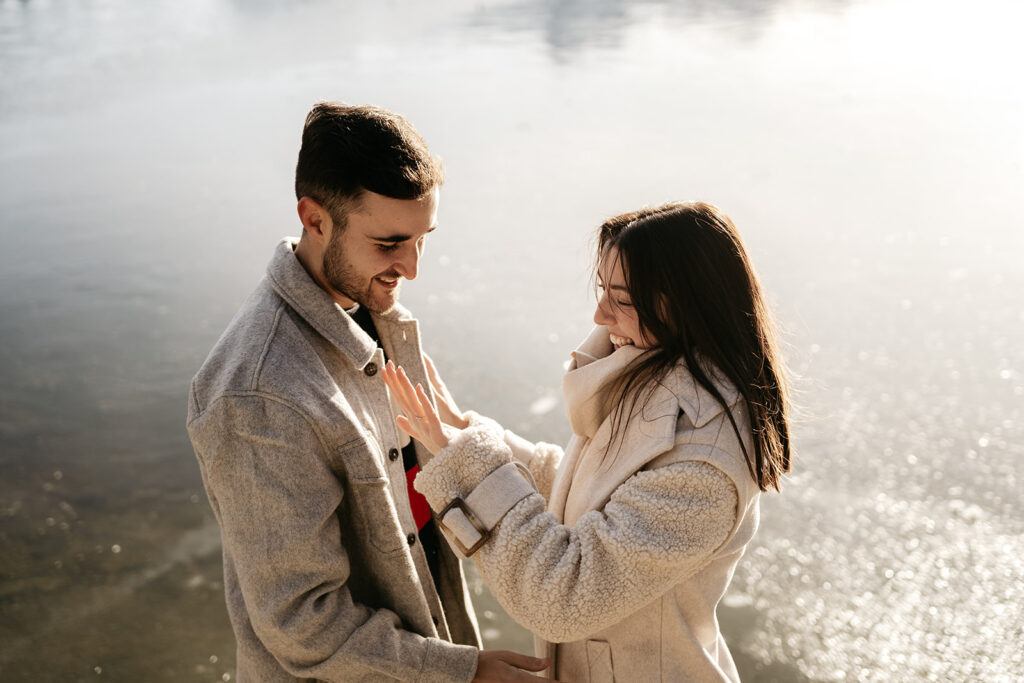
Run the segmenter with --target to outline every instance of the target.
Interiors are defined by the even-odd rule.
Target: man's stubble
[[[399,274],[393,271],[377,273],[368,278],[364,278],[357,273],[353,264],[347,259],[340,239],[345,230],[334,231],[324,253],[322,267],[324,277],[330,287],[347,298],[375,313],[382,314],[389,312],[397,302],[400,285],[393,290],[374,295],[373,290],[373,278],[379,276],[391,278],[400,278]]]

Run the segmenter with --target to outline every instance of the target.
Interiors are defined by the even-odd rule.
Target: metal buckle
[[[480,521],[470,509],[461,497],[456,497],[445,507],[437,517],[438,523],[451,532],[450,537],[455,543],[464,556],[469,557],[473,554],[488,540],[490,532],[484,527]],[[444,516],[455,507],[462,511],[465,516],[481,536],[477,542],[467,549],[458,538],[454,531],[444,523]]]

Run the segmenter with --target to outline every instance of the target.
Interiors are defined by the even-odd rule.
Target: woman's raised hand
[[[443,423],[459,429],[466,429],[469,425],[469,421],[458,408],[454,400],[440,376],[430,357],[423,353],[423,358],[431,390],[435,400],[435,404],[440,418]]]
[[[403,415],[397,416],[396,421],[400,429],[419,441],[433,454],[437,454],[442,448],[448,445],[449,439],[445,432],[445,428],[422,386],[417,384],[414,388],[402,367],[397,367],[389,360],[383,371],[384,380],[394,396]]]

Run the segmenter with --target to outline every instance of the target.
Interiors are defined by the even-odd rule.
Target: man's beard
[[[339,240],[335,234],[329,242],[323,257],[322,268],[325,279],[330,287],[347,298],[352,300],[374,313],[382,314],[390,311],[398,301],[398,287],[392,290],[384,290],[374,295],[373,290],[373,278],[364,279],[357,274],[353,266],[345,257]],[[400,278],[399,274],[392,272],[378,273],[377,275],[389,278]]]

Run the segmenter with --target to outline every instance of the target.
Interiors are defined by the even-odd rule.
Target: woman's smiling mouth
[[[626,337],[622,337],[611,333],[609,333],[610,341],[612,342],[616,349],[628,345],[633,345],[634,343],[632,339]]]

